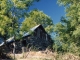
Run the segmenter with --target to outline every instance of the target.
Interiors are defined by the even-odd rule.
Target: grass
[[[63,53],[65,54],[54,52],[54,53],[49,51],[45,52],[47,51],[36,51],[38,52],[34,51],[30,51],[30,52],[26,52],[26,55],[27,55],[24,59],[22,56],[24,55],[20,54],[16,54],[16,60],[80,60],[80,57],[75,55],[71,53]],[[28,53],[28,56],[27,54]]]

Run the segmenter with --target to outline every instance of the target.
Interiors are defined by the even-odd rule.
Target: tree
[[[0,0],[0,36],[2,36],[6,39],[8,37],[13,36],[14,33],[15,35],[18,34],[19,30],[19,25],[20,27],[19,20],[20,18],[25,16],[27,13],[26,13],[28,9],[33,3],[33,2],[37,1],[37,2],[40,0]]]
[[[25,16],[27,13],[26,13],[28,9],[33,3],[33,2],[37,1],[37,2],[40,0],[0,0],[0,37],[3,37],[4,39],[5,40],[11,36],[15,36],[16,38],[16,34],[18,36],[17,34],[19,34],[20,27],[19,29],[20,26],[19,19]],[[15,48],[14,46],[13,52],[14,50],[14,60],[15,58]],[[15,40],[15,38],[13,39]],[[15,45],[15,43],[13,44]],[[2,53],[4,53],[3,51]],[[1,56],[1,52],[0,54]]]
[[[68,37],[67,38],[68,41],[70,41],[74,42],[79,43],[79,40],[80,36],[79,38],[80,34],[79,35],[80,31],[79,28],[80,30],[79,25],[80,27],[80,1],[78,0],[72,0],[74,1],[70,0],[58,0],[58,2],[59,4],[64,6],[66,9],[66,19],[64,20],[63,18],[62,23],[63,25],[63,22],[66,30],[64,31],[66,31],[64,36],[66,36],[66,33]],[[63,40],[65,40],[64,38]],[[63,33],[63,32],[62,31],[62,33]]]
[[[71,44],[75,45],[80,46],[80,33],[79,35],[80,31],[79,29],[80,29],[79,25],[80,27],[80,1],[78,0],[58,0],[59,5],[63,5],[66,9],[65,8],[66,13],[66,17],[61,17],[61,23],[56,24],[54,28],[54,30],[56,34],[56,39],[61,41],[63,45],[62,46],[63,49],[67,51],[68,51],[68,49],[71,49],[72,50],[71,46],[73,45]],[[67,48],[67,49],[64,49],[64,47]],[[75,48],[75,47],[74,46],[74,48]],[[77,49],[76,48],[76,50],[77,50]]]
[[[42,25],[48,33],[52,32],[53,30],[53,23],[50,17],[45,14],[41,11],[37,10],[33,10],[28,14],[28,18],[27,16],[24,21],[22,23],[22,28],[21,26],[22,31],[29,31],[30,29],[31,28],[39,24],[43,24]]]

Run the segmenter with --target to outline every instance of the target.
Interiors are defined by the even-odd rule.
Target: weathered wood
[[[51,38],[50,37],[42,26],[41,24],[40,26],[35,29],[33,33],[33,35],[23,37],[23,39],[26,39],[27,44],[29,47],[30,48],[32,46],[38,49],[45,50],[48,46],[52,45],[52,41]],[[51,41],[49,41],[50,39]]]
[[[16,45],[15,47],[15,41],[13,44],[14,48],[13,46],[13,50],[14,60],[15,58],[15,49]]]

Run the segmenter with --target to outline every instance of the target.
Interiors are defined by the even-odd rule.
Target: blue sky
[[[35,4],[31,6],[30,9],[31,10],[35,8],[36,8],[42,11],[49,16],[50,16],[53,21],[54,24],[59,23],[57,22],[61,22],[60,21],[61,16],[65,16],[65,11],[63,6],[59,6],[57,3],[57,0],[40,0],[39,2],[33,3]]]

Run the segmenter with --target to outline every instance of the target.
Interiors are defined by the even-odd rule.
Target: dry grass
[[[78,56],[73,55],[75,54],[69,53],[64,53],[66,54],[61,55],[63,54],[58,54],[56,60],[80,60],[80,57]]]
[[[23,59],[23,54],[17,54],[15,55],[16,59],[17,60],[80,60],[80,57],[78,56],[73,55],[75,54],[68,53],[64,54],[64,55],[56,53],[57,52],[53,53],[49,51],[39,51],[37,52],[33,51],[29,51],[31,52],[27,52],[26,51],[25,56]],[[13,56],[13,54],[10,55]]]

